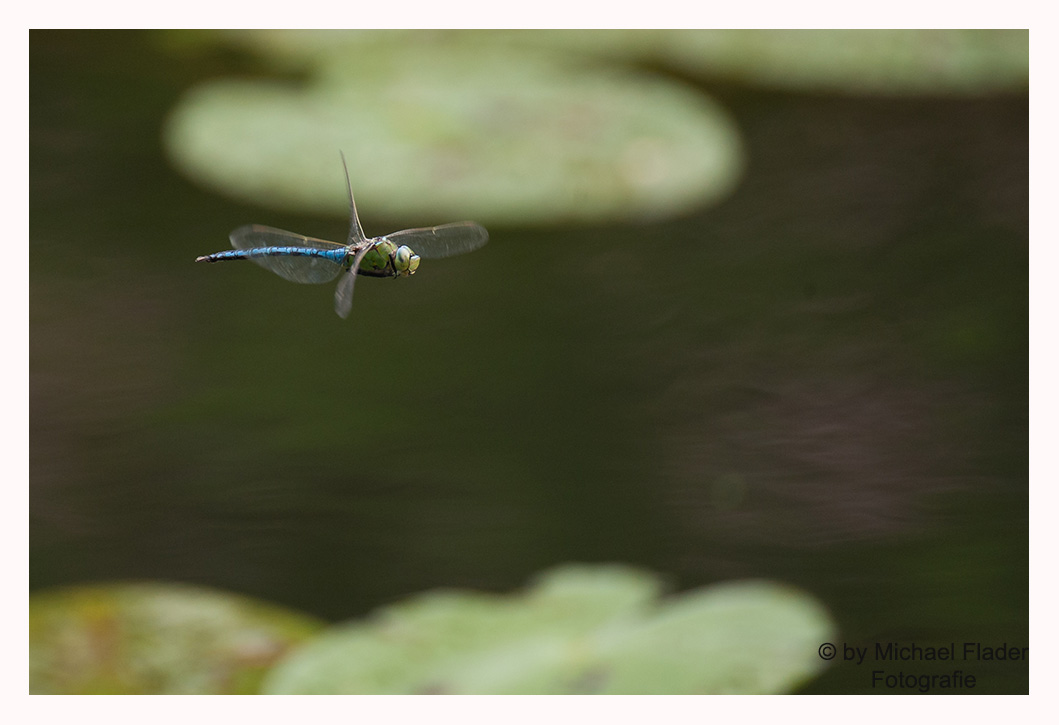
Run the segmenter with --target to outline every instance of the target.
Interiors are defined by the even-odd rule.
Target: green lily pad
[[[241,200],[303,212],[345,215],[348,205],[338,152],[345,151],[361,217],[386,216],[408,226],[470,218],[485,224],[544,224],[660,218],[682,213],[724,197],[738,181],[743,163],[739,133],[725,112],[709,98],[678,82],[630,70],[589,66],[561,53],[452,42],[383,42],[343,45],[332,40],[308,60],[308,80],[299,84],[229,79],[207,83],[189,91],[170,115],[163,138],[175,165],[197,181]],[[376,235],[393,229],[367,230]]]
[[[327,64],[334,55],[344,53],[372,53],[376,47],[409,48],[422,44],[512,47],[627,63],[646,61],[675,68],[705,78],[798,89],[829,90],[852,93],[893,93],[972,94],[996,91],[1026,91],[1029,77],[1028,31],[979,29],[873,29],[869,30],[517,30],[495,31],[226,31],[217,35],[182,36],[185,42],[222,42],[246,49],[277,68],[289,71]]]
[[[569,30],[476,32],[462,31],[475,42],[487,42],[554,50],[628,62],[647,61],[702,78],[794,90],[826,91],[854,94],[895,94],[974,95],[993,92],[1022,92],[1029,88],[1028,30],[942,30],[878,29],[874,30],[624,30],[578,31]],[[261,36],[245,40],[260,48],[278,39],[271,36]],[[305,51],[292,50],[285,57],[291,63],[296,52],[305,60]]]
[[[691,72],[793,89],[827,90],[850,93],[929,94],[971,95],[996,91],[1027,91],[1029,79],[1028,31],[1020,30],[734,30],[730,31],[675,31],[660,51],[668,61]]]
[[[366,620],[333,627],[299,648],[267,677],[263,690],[273,693],[407,693],[528,694],[599,693],[621,694],[766,693],[789,691],[821,670],[817,647],[832,636],[835,628],[825,610],[807,594],[770,582],[739,582],[714,586],[659,600],[660,585],[655,575],[622,567],[567,567],[549,573],[522,595],[506,596],[454,591],[426,593],[381,611]]]
[[[85,694],[96,693],[119,694],[228,694],[257,692],[264,673],[293,646],[322,627],[322,623],[312,618],[232,594],[190,586],[143,583],[61,589],[30,596],[30,689],[31,693]]]

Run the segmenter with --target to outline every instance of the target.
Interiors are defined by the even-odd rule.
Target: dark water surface
[[[148,34],[32,33],[31,38],[30,214],[31,588],[143,577],[215,585],[336,619],[350,618],[427,588],[450,586],[508,591],[558,563],[619,561],[659,571],[679,590],[735,578],[770,577],[811,591],[833,611],[846,642],[1028,644],[1028,178],[1028,99],[851,99],[711,87],[744,130],[749,159],[746,179],[726,203],[666,224],[602,228],[491,229],[492,243],[474,254],[425,266],[410,280],[360,280],[350,321],[333,315],[331,286],[295,286],[250,265],[194,265],[195,256],[226,248],[229,230],[252,221],[328,238],[344,238],[347,223],[240,205],[192,185],[170,168],[160,148],[160,125],[181,92],[197,81],[250,68],[242,57],[177,58],[157,48]],[[1025,665],[972,663],[980,692],[1026,692]],[[870,667],[837,664],[808,689],[821,692],[870,692]],[[360,211],[369,234],[403,226]],[[916,673],[959,669],[943,663],[914,667]]]

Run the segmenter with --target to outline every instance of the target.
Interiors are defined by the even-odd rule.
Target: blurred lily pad
[[[795,90],[826,91],[854,94],[895,94],[974,95],[993,92],[1021,92],[1029,88],[1028,30],[960,30],[871,29],[867,30],[611,30],[589,31],[564,30],[479,32],[461,31],[476,41],[556,50],[626,62],[647,61],[705,79]],[[258,36],[254,41],[259,45],[272,39]],[[292,48],[286,57],[291,62],[295,52]]]
[[[523,594],[507,596],[455,591],[427,593],[380,611],[365,621],[332,627],[298,649],[269,675],[263,688],[270,693],[614,693],[768,693],[789,691],[819,672],[818,646],[833,634],[835,628],[823,607],[803,592],[769,582],[739,582],[714,586],[659,600],[660,583],[655,575],[623,567],[576,567],[553,570]]]
[[[627,63],[646,61],[708,79],[792,89],[827,90],[849,93],[885,93],[978,94],[999,91],[1026,91],[1029,80],[1028,30],[1020,29],[730,30],[618,30],[382,31],[257,30],[193,36],[199,42],[223,42],[245,48],[277,68],[290,71],[326,63],[332,55],[343,52],[371,53],[375,46],[405,47],[447,44],[512,47]]]
[[[227,694],[257,692],[262,675],[293,646],[322,627],[321,621],[233,594],[189,586],[145,583],[61,589],[30,596],[30,692],[37,693],[86,694],[97,693],[120,694]]]
[[[206,83],[188,92],[172,113],[163,136],[172,159],[188,176],[237,199],[299,211],[345,215],[348,203],[337,151],[345,152],[362,217],[385,216],[404,226],[472,218],[482,223],[545,224],[660,218],[682,213],[724,197],[738,181],[743,163],[739,133],[721,107],[682,83],[637,71],[586,64],[562,52],[438,40],[413,43],[385,34],[380,42],[343,44],[326,32],[321,38],[317,54],[303,56],[307,78],[301,83],[228,79]]]
[[[921,93],[971,95],[997,91],[1026,91],[1029,80],[1028,30],[912,30],[882,29],[878,30],[771,30],[673,31],[669,41],[659,49],[668,61],[690,72],[784,88],[864,93],[909,94]]]

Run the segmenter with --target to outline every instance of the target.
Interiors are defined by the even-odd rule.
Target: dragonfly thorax
[[[382,277],[399,276],[407,276],[414,274],[420,263],[420,258],[410,247],[403,245],[399,246],[388,240],[383,239],[372,242],[372,246],[364,256],[357,271],[362,275]]]

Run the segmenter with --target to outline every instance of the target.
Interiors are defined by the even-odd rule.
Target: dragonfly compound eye
[[[394,268],[400,274],[405,276],[413,274],[418,266],[420,258],[412,252],[409,247],[403,245],[398,247],[394,255]]]

